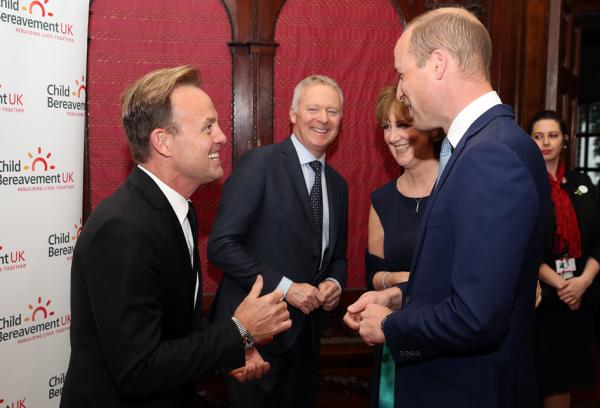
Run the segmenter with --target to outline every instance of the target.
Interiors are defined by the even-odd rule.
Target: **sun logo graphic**
[[[73,235],[71,236],[71,240],[74,241],[78,239],[82,229],[82,218],[80,218],[78,224],[74,224],[75,231]],[[1,246],[0,248],[1,250]]]
[[[46,6],[49,1],[50,0],[37,1],[39,0],[34,0],[28,5],[30,6],[23,5],[22,8],[23,11],[27,11],[31,14],[34,14],[34,10],[41,12],[41,16],[43,17],[47,16],[52,17],[53,13],[46,10]]]
[[[30,152],[27,154],[30,159],[33,159],[31,165],[25,165],[24,170],[36,171],[36,166],[43,166],[43,171],[54,170],[56,166],[52,165],[49,165],[48,160],[52,154],[48,152],[44,157],[42,152],[42,148],[38,146],[37,151],[37,157],[34,158],[34,155]]]
[[[37,306],[30,304],[28,306],[29,310],[32,310],[31,318],[29,317],[24,318],[25,321],[35,321],[37,313],[42,313],[45,320],[50,316],[54,316],[54,311],[49,311],[48,307],[50,306],[52,300],[47,300],[45,304],[42,303],[42,298],[38,296],[37,301]]]
[[[82,74],[81,78],[81,82],[80,84],[79,80],[75,80],[76,86],[77,91],[73,90],[72,92],[72,96],[75,97],[76,96],[79,98],[81,98],[81,93],[86,91],[85,77]]]

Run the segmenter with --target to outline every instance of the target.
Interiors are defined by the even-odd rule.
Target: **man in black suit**
[[[338,85],[331,78],[311,75],[296,86],[290,112],[293,134],[283,142],[251,150],[244,155],[225,184],[218,212],[208,243],[208,258],[223,271],[224,276],[216,295],[212,315],[216,321],[224,321],[248,293],[256,276],[263,274],[265,291],[280,289],[284,292],[293,323],[291,330],[279,335],[268,346],[259,346],[260,353],[271,365],[271,370],[262,379],[241,384],[228,380],[230,407],[307,407],[314,404],[318,376],[320,309],[331,310],[337,306],[347,271],[346,253],[348,190],[345,180],[331,167],[325,164],[325,153],[337,136],[342,116],[343,95]]]
[[[223,176],[218,152],[227,139],[220,129],[212,100],[197,86],[197,71],[190,66],[153,71],[132,85],[123,96],[123,121],[133,158],[137,164],[124,184],[112,195],[99,204],[86,223],[75,247],[71,277],[71,355],[60,407],[194,407],[195,382],[200,376],[229,371],[240,381],[261,376],[269,368],[251,343],[266,340],[292,325],[280,290],[259,298],[263,279],[258,278],[249,295],[229,317],[211,326],[201,318],[202,290],[197,244],[195,212],[189,198],[199,185]]]

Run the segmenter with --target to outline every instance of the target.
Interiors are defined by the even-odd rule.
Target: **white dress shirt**
[[[499,97],[495,91],[491,91],[476,99],[469,104],[455,117],[448,130],[447,137],[453,148],[457,148],[456,147],[468,129],[479,117],[494,106],[502,103]]]
[[[165,196],[173,209],[180,224],[186,240],[190,257],[191,265],[193,269],[193,257],[195,242],[194,242],[192,230],[187,216],[189,208],[188,200],[166,184],[150,171],[138,164],[138,168],[139,168],[151,177]],[[196,276],[194,303],[195,305],[199,281]]]

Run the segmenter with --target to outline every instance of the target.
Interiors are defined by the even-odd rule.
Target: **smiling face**
[[[213,181],[223,176],[223,170],[219,156],[219,151],[227,140],[219,126],[217,113],[209,96],[199,88],[189,85],[184,85],[175,89],[171,95],[171,100],[173,119],[178,130],[175,135],[171,135],[173,167],[179,177],[193,184],[199,185]]]
[[[296,137],[316,158],[320,158],[331,144],[336,138],[339,131],[341,120],[341,101],[338,92],[332,87],[328,85],[320,83],[313,83],[305,87],[302,91],[300,98],[298,102],[297,111],[290,109],[290,120],[293,125],[293,132]]]
[[[565,140],[565,136],[561,130],[560,125],[555,119],[540,119],[533,124],[531,136],[540,149],[547,165],[551,165],[556,163],[560,160],[560,155],[563,149]]]
[[[433,144],[427,133],[417,130],[406,120],[399,117],[397,106],[392,105],[387,119],[383,121],[382,126],[384,133],[384,138],[392,155],[398,164],[405,169],[409,169],[418,163],[420,159],[426,159],[434,156],[433,149]]]

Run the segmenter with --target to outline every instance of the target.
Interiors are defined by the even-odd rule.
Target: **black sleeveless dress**
[[[410,270],[417,232],[429,197],[415,198],[406,197],[397,190],[395,179],[371,193],[371,202],[379,218],[384,231],[384,258],[381,263],[388,271],[406,271]],[[370,386],[370,407],[378,408],[379,386],[382,349],[381,345],[375,353],[372,380]],[[367,286],[373,290],[372,280],[377,268],[367,268]],[[367,259],[373,256],[367,253]]]

